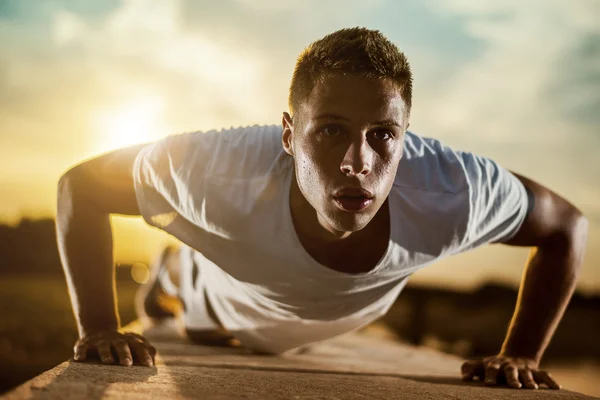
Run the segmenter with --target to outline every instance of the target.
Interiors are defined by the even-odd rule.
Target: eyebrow
[[[331,119],[349,121],[349,119],[335,114],[321,114],[317,116],[313,119]],[[393,120],[389,119],[385,119],[387,120],[376,121],[369,124],[374,125],[380,125],[387,126],[391,125],[396,127],[401,128],[401,127],[398,123]]]

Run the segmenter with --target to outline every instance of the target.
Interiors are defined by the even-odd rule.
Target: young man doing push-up
[[[104,363],[131,365],[135,359],[152,366],[154,349],[143,336],[120,332],[115,302],[110,214],[142,215],[147,223],[164,230],[184,243],[179,251],[166,250],[139,302],[145,313],[154,318],[173,314],[161,298],[182,299],[182,320],[189,331],[214,332],[237,339],[241,344],[260,352],[282,353],[365,326],[387,312],[412,273],[440,259],[490,243],[533,247],[522,281],[517,306],[505,340],[497,355],[464,363],[462,373],[467,381],[477,376],[494,385],[503,377],[510,387],[536,388],[542,383],[556,389],[560,386],[538,365],[574,289],[586,245],[587,221],[573,205],[534,181],[511,172],[490,159],[448,147],[435,139],[422,137],[408,131],[412,92],[412,76],[406,57],[379,32],[361,28],[339,30],[309,45],[297,60],[289,95],[289,112],[283,112],[282,125],[260,126],[173,135],[154,143],[117,150],[74,166],[60,179],[57,222],[59,246],[81,338],[75,345],[75,360],[85,361],[88,352],[97,352]]]

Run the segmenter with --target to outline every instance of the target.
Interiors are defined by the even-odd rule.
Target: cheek
[[[312,157],[304,153],[302,156],[296,158],[296,168],[299,184],[303,191],[309,192],[310,190],[311,197],[315,197],[316,191],[320,189],[325,179],[325,174],[323,170],[323,166]]]
[[[401,156],[402,155],[395,152],[389,152],[381,154],[374,166],[372,173],[381,184],[382,186],[391,187],[395,178]]]
[[[300,147],[301,151],[296,154],[296,166],[299,172],[305,177],[311,179],[314,184],[321,182],[331,173],[332,167],[332,163],[335,163],[335,156],[321,146],[310,145],[312,143],[302,143]]]

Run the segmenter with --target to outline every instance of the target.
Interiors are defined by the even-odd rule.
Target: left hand
[[[512,357],[499,355],[483,358],[485,359],[472,360],[464,362],[461,368],[462,376],[463,380],[469,381],[476,377],[485,382],[485,385],[497,385],[504,382],[511,388],[519,388],[524,387],[530,389],[538,389],[540,384],[544,384],[553,389],[560,389],[561,387],[551,376],[548,372],[544,371],[538,369],[538,364],[535,360],[524,357]]]

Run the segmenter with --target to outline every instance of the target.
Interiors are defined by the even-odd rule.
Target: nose
[[[359,176],[365,176],[369,174],[371,170],[372,158],[372,150],[364,136],[359,139],[352,140],[345,153],[342,161],[340,165],[340,169],[342,173],[350,177]]]

